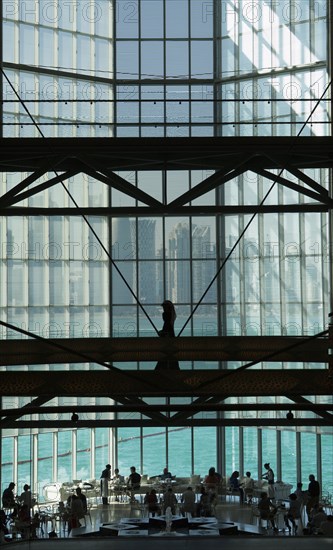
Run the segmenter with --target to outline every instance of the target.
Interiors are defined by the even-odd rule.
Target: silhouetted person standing
[[[177,315],[173,304],[170,300],[166,300],[162,303],[163,311],[162,317],[164,322],[163,327],[159,334],[160,337],[175,337],[174,325]],[[171,361],[158,361],[155,370],[179,370],[179,365],[178,361]]]
[[[262,478],[267,480],[268,484],[268,494],[269,498],[274,498],[275,494],[274,487],[274,481],[275,475],[274,477],[274,472],[270,466],[270,463],[266,463],[265,462],[264,467],[267,471],[267,473],[262,474]]]
[[[320,488],[319,482],[315,480],[315,476],[312,474],[309,475],[308,497],[306,504],[306,511],[309,519],[311,515],[311,511],[319,504]]]
[[[108,504],[108,496],[109,482],[111,478],[111,465],[107,464],[101,475],[101,492],[103,506]]]

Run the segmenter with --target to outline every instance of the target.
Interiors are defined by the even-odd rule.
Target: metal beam
[[[278,396],[321,395],[330,396],[333,392],[333,383],[329,376],[329,371],[325,369],[250,369],[242,372],[234,371],[230,376],[230,371],[198,370],[134,371],[126,370],[107,371],[103,370],[83,371],[6,371],[1,373],[0,386],[0,393],[4,396],[39,396],[48,395],[51,387],[53,395],[79,397],[109,397],[116,400],[127,398],[148,397],[186,397],[213,396],[223,398],[227,396],[251,397],[258,396]],[[135,372],[135,378],[131,376]]]
[[[311,187],[321,195],[325,196],[329,196],[328,189],[326,189],[321,185],[316,182],[306,174],[296,168],[286,166],[286,170],[302,181],[307,185]]]
[[[127,217],[131,216],[146,217],[158,215],[163,216],[213,216],[221,214],[260,214],[304,212],[327,212],[333,208],[333,204],[332,206],[318,202],[314,203],[305,203],[273,205],[217,205],[212,206],[208,205],[196,206],[177,206],[163,205],[159,206],[99,207],[26,207],[14,207],[2,208],[0,205],[0,216],[62,216],[66,215],[75,216],[89,215],[100,216]]]
[[[160,404],[103,405],[99,404],[93,405],[66,405],[44,406],[38,405],[34,402],[21,408],[9,409],[4,409],[0,410],[0,417],[17,417],[35,415],[43,415],[48,414],[59,415],[76,412],[77,413],[112,413],[123,414],[135,412],[141,414],[145,414],[149,411],[168,412],[188,412],[195,415],[199,412],[209,412],[270,411],[314,411],[316,414],[323,411],[333,410],[333,404],[301,403],[244,403],[240,402],[231,404],[206,402],[202,403],[176,404],[166,404],[163,397]]]
[[[70,420],[52,421],[42,420],[44,421],[14,421],[5,428],[30,430],[34,428],[59,429],[99,428],[104,427],[110,428],[113,427],[135,427],[146,428],[159,426],[160,427],[187,426],[185,427],[230,426],[239,426],[248,427],[259,426],[277,427],[282,426],[286,427],[297,426],[301,427],[308,426],[318,427],[331,426],[330,422],[324,419],[304,418],[295,418],[291,420],[284,418],[255,418],[251,419],[247,418],[211,419],[188,419],[184,422],[175,421],[171,418],[165,418],[163,423],[156,424],[153,420],[135,419],[83,420],[75,422]]]
[[[298,184],[293,183],[284,178],[279,175],[273,174],[268,171],[264,169],[256,168],[257,169],[252,169],[252,171],[270,180],[278,183],[296,192],[323,203],[328,205],[331,209],[333,206],[333,199],[332,199],[326,195],[320,194],[314,191],[312,191]]]
[[[41,177],[47,172],[54,169],[56,166],[58,161],[58,157],[50,157],[43,163],[39,169],[25,178],[23,180],[8,191],[0,198],[0,206],[11,204],[11,201],[9,200],[16,196],[34,182]]]
[[[159,207],[163,205],[151,196],[113,172],[105,168],[102,170],[96,170],[93,166],[89,166],[87,163],[80,160],[80,163],[82,171],[91,177],[127,195],[152,207]]]
[[[139,338],[82,338],[28,339],[0,340],[1,346],[0,365],[53,364],[92,362],[104,362],[116,363],[120,362],[155,361],[167,359],[182,361],[265,361],[266,357],[274,355],[274,361],[327,363],[328,359],[329,340],[325,337],[315,339],[311,337],[273,336],[226,336],[224,337],[185,337],[168,339],[155,337]]]
[[[170,209],[175,207],[184,205],[198,198],[206,193],[235,178],[247,170],[249,163],[247,158],[246,160],[241,162],[238,166],[234,167],[234,161],[230,162],[229,166],[214,173],[204,180],[196,185],[195,186],[178,197],[168,205]]]
[[[0,204],[2,207],[11,206],[28,198],[36,195],[41,192],[50,188],[60,182],[63,182],[79,173],[78,171],[73,169],[61,174],[54,177],[24,192],[19,193],[12,197],[8,198],[2,202],[1,199]]]
[[[72,168],[78,158],[94,159],[94,163],[101,171],[105,168],[112,171],[145,170],[188,170],[189,166],[199,170],[223,170],[232,158],[235,166],[242,162],[245,156],[257,156],[256,165],[266,169],[276,169],[277,165],[284,166],[287,160],[288,166],[298,168],[326,168],[333,167],[333,142],[332,137],[271,137],[209,137],[163,138],[49,138],[42,139],[30,138],[0,138],[0,168],[4,171],[23,171],[36,172],[48,157],[55,155],[63,159],[57,165],[58,171],[66,171]],[[268,158],[274,155],[274,159]]]

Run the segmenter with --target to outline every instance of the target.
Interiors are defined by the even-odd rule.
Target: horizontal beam
[[[111,363],[155,361],[161,360],[196,361],[264,361],[270,357],[275,361],[327,363],[328,359],[329,338],[322,338],[282,336],[227,336],[223,337],[197,337],[163,338],[154,337],[136,338],[64,338],[37,340],[29,339],[1,340],[0,366],[18,365],[59,364],[88,362],[92,363],[107,362]]]
[[[330,396],[333,392],[333,385],[327,369],[248,369],[243,371],[231,370],[186,370],[146,371],[120,370],[108,371],[104,370],[82,371],[6,371],[1,373],[0,384],[0,394],[4,396],[38,396],[49,395],[52,387],[52,393],[57,396],[86,397],[108,397],[116,400],[125,396],[129,398],[136,397],[219,397],[223,399],[230,397],[281,396],[286,395],[290,398],[301,395],[321,395]]]
[[[178,426],[195,427],[224,426],[241,426],[245,427],[258,426],[263,426],[274,427],[283,426],[287,427],[296,426],[302,427],[307,426],[319,427],[324,426],[331,426],[332,422],[328,420],[316,418],[299,418],[291,420],[284,418],[255,418],[251,419],[247,418],[209,419],[186,419],[182,421],[166,418],[161,422],[129,419],[123,420],[116,419],[104,420],[93,420],[79,421],[74,423],[71,421],[24,421],[19,420],[6,423],[6,429],[23,429],[30,430],[34,428],[60,429],[87,428],[133,427],[146,428],[159,426],[164,427]]]
[[[0,138],[0,171],[31,172],[37,171],[49,156],[60,156],[63,160],[57,164],[57,170],[62,171],[72,170],[77,158],[87,158],[97,164],[101,170],[105,168],[113,171],[134,170],[186,170],[190,169],[205,170],[220,170],[232,158],[236,166],[243,160],[244,155],[257,157],[256,165],[266,169],[270,169],[286,165],[297,168],[328,168],[333,166],[333,143],[331,137],[263,137],[197,137],[175,138],[10,138]]]
[[[121,414],[134,412],[144,414],[148,411],[169,412],[190,412],[194,414],[198,412],[215,412],[256,411],[312,411],[316,412],[327,411],[333,411],[333,404],[300,403],[290,403],[286,404],[274,403],[257,404],[241,403],[234,404],[216,403],[193,403],[189,404],[168,404],[162,403],[157,405],[147,404],[113,405],[102,405],[98,404],[94,405],[66,406],[29,406],[25,408],[4,409],[0,410],[0,417],[18,416],[16,415],[25,416],[47,414],[60,415],[74,412],[78,414],[83,413],[87,414],[108,413],[106,414],[114,413]]]
[[[172,208],[167,205],[159,207],[152,206],[148,207],[79,207],[16,207],[0,208],[0,216],[63,216],[68,215],[72,216],[93,215],[98,216],[129,217],[129,216],[148,217],[154,215],[173,216],[177,215],[184,216],[212,216],[222,214],[260,214],[310,212],[327,212],[331,209],[330,205],[318,202],[314,203],[303,203],[272,205],[217,205],[211,206],[207,205],[197,206],[173,206]]]

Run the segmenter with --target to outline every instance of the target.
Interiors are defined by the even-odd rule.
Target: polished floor
[[[270,545],[270,550],[274,550],[282,545],[284,550],[296,549],[301,541],[302,550],[311,550],[320,543],[320,549],[325,550],[332,549],[332,539],[304,536],[300,527],[296,536],[283,531],[283,513],[278,521],[279,532],[257,526],[257,518],[253,516],[252,507],[245,505],[240,506],[238,499],[219,502],[215,509],[215,516],[220,525],[225,522],[237,524],[238,535],[205,535],[203,529],[189,533],[186,529],[173,529],[171,533],[166,534],[164,528],[149,530],[149,536],[144,536],[143,531],[130,535],[130,533],[117,536],[111,535],[113,550],[140,550],[149,548],[161,550],[169,550],[171,543],[174,550],[187,548],[196,549],[205,546],[205,550],[218,550],[223,542],[223,550],[233,550],[237,548],[254,549],[259,550]],[[104,507],[99,504],[93,504],[84,526],[73,529],[70,535],[66,524],[56,521],[55,526],[57,538],[50,538],[48,533],[52,531],[52,521],[46,523],[43,533],[39,533],[39,539],[35,541],[19,541],[21,550],[25,547],[42,549],[46,547],[50,550],[60,545],[73,549],[94,548],[102,550],[110,547],[110,536],[101,536],[100,529],[105,524],[118,524],[125,519],[141,521],[148,516],[143,506],[139,503],[134,504],[113,502]],[[13,540],[10,546],[17,546]]]

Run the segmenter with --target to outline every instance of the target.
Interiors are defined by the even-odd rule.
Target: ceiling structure
[[[0,139],[0,169],[4,172],[27,172],[31,173],[0,198],[0,214],[5,216],[26,215],[111,215],[122,216],[139,215],[202,215],[228,213],[297,212],[325,212],[333,208],[333,199],[325,188],[302,171],[307,168],[331,168],[333,164],[333,143],[331,137],[231,137],[203,138],[6,138]],[[20,202],[74,176],[82,172],[106,185],[124,193],[145,205],[134,207],[88,207],[44,208],[20,206]],[[289,205],[275,205],[255,204],[251,205],[193,206],[190,202],[248,171],[251,171],[303,195],[308,202]],[[132,184],[115,172],[167,170],[190,170],[213,171],[198,184],[169,203],[159,201]],[[37,181],[46,174],[53,171],[55,175],[47,180],[32,186]],[[295,183],[295,176],[302,183]]]
[[[332,425],[332,406],[315,404],[314,395],[327,396],[328,402],[333,392],[332,377],[332,326],[330,335],[327,331],[313,337],[184,337],[172,339],[142,338],[45,339],[26,332],[29,339],[2,341],[0,363],[9,369],[1,372],[0,387],[2,395],[33,398],[26,406],[1,411],[0,428],[73,427],[73,422],[68,416],[69,408],[65,406],[48,407],[47,403],[60,396],[110,398],[110,406],[76,407],[79,412],[95,413],[96,417],[76,420],[75,427],[107,426],[252,425]],[[0,139],[0,169],[5,172],[29,172],[27,176],[0,198],[0,214],[4,216],[39,215],[85,215],[140,216],[192,214],[200,215],[228,213],[311,212],[329,212],[333,206],[333,199],[325,188],[302,171],[307,168],[333,168],[333,143],[331,137],[305,138],[272,137],[236,138],[165,138],[161,139],[65,138],[20,138]],[[22,206],[21,202],[79,173],[83,173],[141,202],[145,206],[129,207],[81,207],[46,208]],[[253,205],[191,206],[190,202],[246,172],[251,171],[303,195],[304,201],[289,205]],[[207,178],[169,203],[160,202],[126,180],[117,172],[190,169],[212,171]],[[124,370],[112,363],[165,360],[192,361],[203,359],[209,361],[223,361],[223,370],[182,370],[178,371]],[[328,363],[329,368],[289,369],[249,369],[264,361],[269,363],[274,361]],[[37,368],[26,372],[24,365],[79,363],[96,363],[100,370],[70,370],[44,371]],[[286,418],[284,410],[310,411],[309,417]],[[232,411],[256,413],[249,418],[228,416]],[[228,360],[245,363],[239,369],[227,370]],[[254,398],[251,403],[240,401],[237,405],[226,402],[230,398]],[[269,403],[273,396],[285,398],[289,403]],[[41,183],[37,181],[51,171],[55,175]],[[282,412],[282,416],[266,417],[269,411]],[[135,417],[121,418],[126,411],[135,413]],[[258,411],[266,411],[263,418]],[[173,398],[183,403],[172,403]]]

